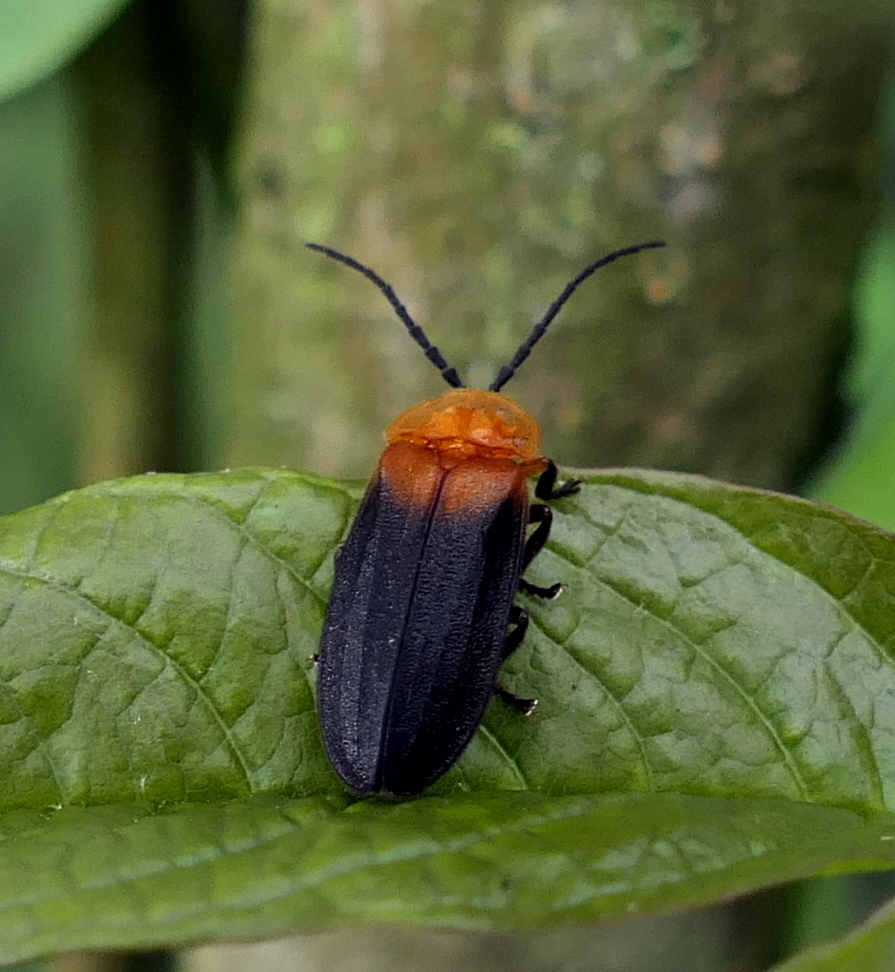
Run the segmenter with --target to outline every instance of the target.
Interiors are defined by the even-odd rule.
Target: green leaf
[[[882,908],[866,922],[853,931],[837,940],[807,949],[793,958],[775,967],[771,972],[891,972],[895,958],[895,900]]]
[[[5,98],[37,82],[66,63],[100,31],[125,4],[126,0],[44,0],[0,0],[0,98]]]
[[[784,801],[710,799],[671,794],[551,797],[528,792],[426,798],[394,806],[369,800],[346,807],[334,798],[283,799],[261,795],[227,804],[197,804],[153,810],[131,806],[11,813],[0,819],[0,874],[6,875],[0,900],[0,962],[10,962],[63,949],[145,947],[253,937],[360,924],[414,923],[464,929],[537,927],[702,904],[770,882],[859,867],[891,867],[895,862],[895,817],[866,820],[847,811]]]
[[[147,800],[154,803],[241,796],[264,791],[339,792],[320,745],[309,673],[317,646],[331,570],[331,554],[351,515],[354,502],[344,490],[291,474],[250,472],[212,476],[148,476],[87,488],[0,521],[0,809]]]
[[[200,476],[148,476],[92,486],[0,520],[0,901],[0,957],[12,961],[63,949],[247,937],[354,922],[401,921],[479,928],[540,925],[713,901],[763,884],[819,873],[895,865],[895,663],[895,536],[829,507],[689,476],[637,471],[590,473],[580,495],[558,503],[551,543],[528,575],[537,583],[565,582],[568,592],[555,603],[523,598],[534,620],[527,640],[505,667],[504,684],[541,702],[528,720],[496,702],[459,765],[423,799],[397,805],[347,796],[323,753],[314,706],[313,663],[332,573],[332,554],[349,526],[361,489],[285,471],[247,470]]]

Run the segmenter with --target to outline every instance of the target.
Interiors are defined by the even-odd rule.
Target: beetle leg
[[[524,593],[549,600],[557,597],[564,591],[564,585],[559,582],[555,583],[549,587],[542,587],[522,579],[520,582],[520,590]]]
[[[506,660],[521,644],[525,636],[529,622],[529,617],[527,612],[519,606],[514,604],[512,607],[510,615],[510,623],[517,626],[508,634],[504,644],[502,660]]]
[[[527,612],[519,606],[514,604],[510,614],[510,622],[517,625],[508,635],[504,645],[503,654],[504,660],[517,649],[523,640],[529,624],[529,617]],[[532,712],[537,703],[537,699],[529,699],[521,698],[499,685],[495,685],[494,691],[504,702],[523,714],[527,715]]]
[[[524,571],[545,545],[550,532],[552,521],[552,512],[549,507],[542,504],[533,504],[530,510],[529,522],[538,524],[534,532],[527,538],[523,552],[522,569]],[[554,584],[549,587],[542,587],[522,579],[520,583],[520,589],[526,593],[547,599],[557,598],[563,589],[563,585],[559,583]]]
[[[522,698],[518,696],[499,685],[496,685],[494,690],[496,695],[501,698],[504,702],[524,715],[530,715],[537,704],[537,699],[530,699]]]
[[[541,504],[533,504],[530,509],[529,522],[538,524],[535,530],[526,540],[522,558],[522,568],[523,572],[530,564],[534,558],[543,548],[549,536],[552,524],[552,511],[548,506]]]
[[[557,487],[556,483],[558,472],[556,465],[552,460],[548,460],[548,466],[538,479],[535,489],[535,494],[538,499],[549,501],[566,497],[578,493],[582,481],[574,479],[570,480]]]

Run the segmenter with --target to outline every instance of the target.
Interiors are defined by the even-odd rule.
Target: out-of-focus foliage
[[[0,2],[0,78],[33,52],[31,85],[0,100],[0,465],[0,513],[30,505],[81,482],[152,469],[191,469],[219,465],[225,408],[227,356],[227,249],[232,216],[223,177],[226,142],[232,122],[243,47],[245,4],[237,0],[216,4],[195,0],[132,3],[116,18],[117,3]],[[51,7],[59,12],[50,30],[45,24]]]
[[[6,98],[37,82],[66,63],[104,27],[128,0],[0,0],[0,99]]]
[[[844,379],[843,389],[851,415],[847,434],[828,466],[815,484],[813,495],[889,528],[895,528],[895,86],[893,82],[884,114],[881,139],[886,151],[885,187],[886,203],[875,234],[868,242],[864,258],[858,269],[853,306],[855,328],[852,353]]]
[[[815,496],[889,528],[895,528],[895,222],[894,218],[882,226],[869,247],[858,285],[855,306],[857,330],[855,356],[846,390],[854,411],[848,437],[814,489]]]
[[[769,972],[890,972],[895,966],[895,900],[881,909],[859,928],[837,940],[808,949],[774,969]]]
[[[60,76],[0,104],[0,376],[0,512],[10,512],[74,486],[80,428],[78,378],[83,361],[78,342],[87,291],[89,224],[84,180],[79,177],[79,154],[83,149],[82,115],[70,80]]]

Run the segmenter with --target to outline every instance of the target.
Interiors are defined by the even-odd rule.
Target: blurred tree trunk
[[[308,240],[333,245],[376,267],[471,385],[486,386],[570,277],[608,249],[648,239],[666,239],[669,245],[607,268],[577,293],[548,338],[507,389],[544,422],[546,450],[561,463],[584,466],[638,464],[694,471],[783,490],[797,483],[830,435],[836,374],[845,353],[850,273],[877,200],[874,115],[892,42],[890,1],[782,0],[769,4],[725,0],[580,0],[563,4],[516,0],[414,3],[409,0],[259,0],[238,171],[241,212],[232,280],[237,310],[237,384],[229,456],[231,463],[285,463],[327,474],[367,476],[381,447],[381,430],[398,411],[445,388],[370,283],[302,248]],[[738,947],[739,969],[756,968],[773,958],[773,930]],[[677,968],[669,950],[629,967]],[[372,951],[346,957],[346,968],[378,968]],[[706,919],[698,935],[711,954],[729,951],[709,945],[718,916]],[[584,945],[568,967],[601,968]],[[519,962],[519,950],[501,946],[502,968]],[[732,943],[736,936],[723,922],[717,932]],[[732,967],[716,957],[706,967]]]
[[[308,239],[330,243],[377,267],[471,384],[486,384],[565,283],[582,265],[609,248],[664,237],[670,245],[608,268],[583,288],[509,390],[544,421],[548,451],[562,463],[582,465],[639,464],[689,470],[782,489],[794,485],[826,433],[834,374],[844,354],[849,273],[876,197],[872,127],[890,41],[888,0],[766,3],[606,0],[556,4],[499,0],[431,4],[270,0],[260,3],[239,167],[242,212],[234,279],[240,321],[238,390],[229,459],[234,462],[285,462],[324,473],[367,474],[380,446],[380,429],[401,409],[442,389],[436,375],[367,281],[301,248]]]

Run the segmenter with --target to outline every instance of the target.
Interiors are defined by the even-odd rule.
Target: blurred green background
[[[565,310],[561,322],[509,389],[543,419],[550,454],[566,464],[663,466],[813,495],[895,530],[895,86],[892,69],[893,3],[791,0],[751,5],[722,0],[574,3],[265,0],[0,0],[0,512],[12,512],[84,483],[153,469],[191,471],[244,463],[289,464],[326,474],[364,476],[376,459],[383,425],[405,406],[440,391],[439,381],[368,283],[302,249],[308,239],[336,245],[380,269],[470,383],[486,384],[570,277],[601,252],[645,239],[666,238],[668,247],[605,270]],[[632,959],[630,933],[518,942],[494,935],[475,953],[457,939],[362,947],[396,965],[501,967],[530,958],[530,967],[607,968],[622,955],[637,968],[755,969],[798,944],[838,932],[880,895],[876,883],[827,882],[696,918],[651,923]],[[320,940],[301,966],[297,946],[250,959],[235,952],[191,956],[193,967],[336,967],[345,946]],[[59,968],[171,967],[172,956],[64,959]],[[707,944],[693,959],[694,935]]]

